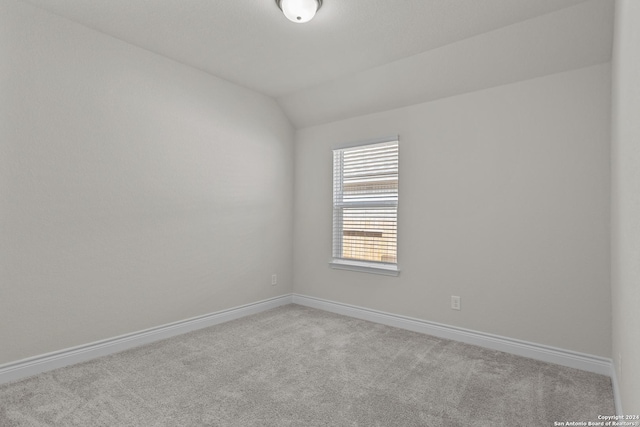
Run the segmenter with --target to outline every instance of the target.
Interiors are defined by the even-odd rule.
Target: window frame
[[[341,217],[336,217],[335,213],[336,209],[336,202],[335,198],[336,186],[336,178],[343,179],[344,175],[342,171],[336,174],[335,163],[335,151],[363,147],[370,145],[380,144],[392,142],[396,142],[398,147],[398,164],[399,158],[400,139],[398,134],[386,137],[363,141],[353,142],[332,147],[332,164],[332,219],[332,257],[329,263],[330,267],[336,269],[347,270],[384,275],[389,276],[398,276],[400,272],[398,261],[398,256],[399,248],[398,241],[399,237],[398,233],[399,193],[399,185],[398,188],[398,196],[394,204],[390,204],[396,208],[396,261],[395,263],[360,260],[337,257],[335,256],[337,252],[342,253],[342,246],[336,247],[334,237],[336,233],[336,227],[342,227],[342,222]],[[390,207],[389,202],[380,202],[379,207]],[[342,180],[337,184],[342,188]],[[340,245],[343,245],[343,239],[340,239]],[[339,201],[340,204],[344,206],[344,201]],[[398,184],[400,173],[398,167]]]

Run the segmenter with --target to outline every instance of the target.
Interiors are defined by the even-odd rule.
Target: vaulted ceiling
[[[293,24],[286,19],[272,0],[23,0],[103,33],[275,98],[297,128],[426,101],[553,73],[610,61],[613,29],[613,2],[609,0],[326,0],[314,20],[306,24]]]

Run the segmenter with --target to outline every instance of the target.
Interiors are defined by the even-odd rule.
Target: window
[[[397,275],[397,218],[398,196],[398,138],[392,138],[379,142],[333,150],[333,254],[332,267],[349,269],[393,275]]]

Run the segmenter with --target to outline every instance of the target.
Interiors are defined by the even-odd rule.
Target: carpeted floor
[[[233,321],[81,364],[53,371],[0,387],[0,426],[367,426],[536,426],[553,426],[554,422],[597,421],[597,416],[614,414],[611,383],[607,377],[372,323],[296,305],[288,305],[256,315]]]

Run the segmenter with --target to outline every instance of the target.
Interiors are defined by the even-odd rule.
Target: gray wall
[[[292,292],[292,228],[293,128],[273,100],[16,1],[1,1],[0,6],[0,341],[0,364]],[[278,273],[279,285],[271,287],[271,273]]]
[[[298,130],[296,138],[294,216],[294,288],[297,293],[601,356],[611,356],[611,333],[609,240],[610,148],[610,65],[603,64],[409,107]],[[400,137],[399,261],[401,272],[398,278],[330,269],[328,265],[331,254],[331,147],[344,142],[363,140],[398,133]],[[450,295],[462,296],[462,311],[450,310]]]
[[[622,401],[622,407],[626,414],[640,414],[640,317],[638,313],[640,306],[640,121],[638,115],[640,111],[640,34],[640,3],[636,0],[617,0],[616,5],[616,28],[613,58],[612,153],[612,288],[613,310],[613,355]]]
[[[304,294],[602,356],[611,356],[609,209],[610,66],[600,65],[302,130],[297,133],[294,160],[293,129],[273,100],[18,2],[0,0],[0,343],[0,364],[292,292]],[[337,144],[395,134],[401,137],[400,240],[400,278],[331,270],[331,147]],[[621,237],[635,226],[638,210],[625,204],[637,193],[632,141],[639,136],[631,116],[638,99],[631,96],[616,101],[627,116],[620,116],[614,179],[614,222],[620,220],[618,240],[614,240],[614,359],[638,360],[638,346],[630,342],[637,325],[626,326],[638,296],[632,261],[637,242]],[[620,87],[632,89],[634,61],[616,69]],[[621,380],[629,403],[638,395],[636,380]],[[637,379],[637,366],[624,362],[618,377]],[[462,312],[451,311],[448,302],[451,294],[462,296]],[[622,43],[618,50],[632,58],[631,48]],[[270,287],[270,274],[278,273],[279,285]]]

